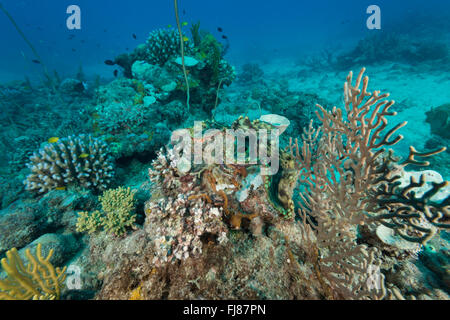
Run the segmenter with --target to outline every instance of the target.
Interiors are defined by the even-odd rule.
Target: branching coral
[[[394,137],[395,132],[407,123],[401,123],[386,132],[388,123],[387,117],[397,114],[388,110],[395,102],[385,100],[390,94],[380,94],[379,90],[372,93],[367,92],[369,77],[363,77],[365,69],[362,69],[353,87],[351,72],[344,87],[345,101],[345,112],[335,107],[329,112],[319,105],[317,115],[323,125],[317,131],[310,125],[303,136],[302,148],[296,143],[290,146],[291,154],[297,158],[297,168],[300,172],[300,181],[304,190],[301,194],[301,214],[315,219],[309,223],[317,232],[316,250],[321,252],[317,256],[317,268],[316,273],[332,290],[332,298],[345,298],[380,297],[384,295],[382,280],[376,290],[368,291],[367,281],[373,276],[369,271],[377,267],[376,250],[357,244],[357,226],[374,222],[382,223],[394,229],[398,234],[411,241],[425,242],[440,228],[448,228],[449,212],[448,198],[438,205],[430,201],[431,197],[447,183],[435,184],[433,188],[420,198],[414,196],[413,188],[422,185],[424,178],[418,183],[412,180],[410,185],[400,189],[397,182],[396,166],[405,166],[410,163],[428,165],[426,162],[415,160],[414,156],[429,156],[442,150],[421,154],[412,149],[409,159],[401,164],[396,164],[392,155],[392,151],[386,152],[384,147],[393,145],[402,139],[402,135]]]
[[[135,209],[135,203],[134,194],[136,193],[129,188],[118,187],[120,188],[107,190],[99,198],[102,207],[102,211],[96,210],[90,214],[87,212],[80,212],[77,224],[77,231],[80,232],[88,231],[88,233],[92,233],[102,228],[107,232],[119,236],[125,234],[128,228],[133,227],[136,218]]]
[[[117,235],[121,235],[125,233],[127,228],[131,227],[134,225],[136,217],[135,212],[135,203],[134,194],[136,193],[129,188],[118,187],[120,188],[105,191],[103,195],[99,197],[102,207],[103,212],[105,213],[104,222],[104,229],[109,233]]]
[[[169,29],[159,29],[150,33],[146,45],[146,59],[149,63],[162,66],[163,65],[172,58],[178,56],[180,53],[180,35],[177,30]],[[191,47],[187,46],[185,51],[189,52],[190,48]]]
[[[20,257],[16,248],[13,248],[6,253],[6,257],[1,260],[2,266],[9,276],[5,279],[0,281],[0,299],[4,300],[59,299],[62,284],[66,276],[66,266],[62,269],[58,268],[55,269],[49,261],[53,253],[53,249],[49,251],[48,257],[44,258],[41,252],[41,244],[39,243],[36,249],[36,258],[31,254],[28,248],[25,253],[29,263],[25,263]]]
[[[32,172],[24,182],[27,190],[42,193],[58,188],[63,188],[75,184],[87,188],[93,188],[102,190],[106,189],[112,178],[114,173],[112,159],[109,154],[107,145],[101,140],[90,136],[82,135],[78,136],[71,136],[61,139],[57,142],[47,144],[30,158],[31,162],[28,166]]]

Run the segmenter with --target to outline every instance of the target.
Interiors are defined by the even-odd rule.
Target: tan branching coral
[[[116,189],[110,189],[106,191],[99,198],[102,207],[101,211],[97,210],[91,213],[85,212],[80,212],[77,223],[77,232],[83,232],[87,231],[90,234],[102,228],[107,232],[115,235],[120,236],[126,233],[128,228],[133,228],[136,219],[135,208],[135,201],[134,196],[136,191],[129,188],[120,187]]]
[[[380,94],[379,90],[371,93],[367,92],[369,77],[362,77],[366,69],[362,69],[353,85],[351,71],[344,86],[345,111],[334,107],[330,112],[318,104],[319,112],[315,112],[323,125],[317,130],[310,125],[303,135],[303,143],[301,148],[297,142],[289,144],[291,153],[296,159],[296,166],[300,173],[299,179],[303,188],[301,195],[301,215],[314,218],[306,228],[314,228],[317,240],[311,244],[317,250],[316,273],[323,283],[330,288],[330,298],[346,299],[359,298],[379,298],[385,295],[382,277],[379,271],[376,249],[357,244],[357,226],[374,222],[380,222],[392,228],[407,240],[424,242],[440,228],[448,228],[449,216],[449,207],[448,198],[440,204],[431,203],[430,198],[447,183],[434,184],[432,189],[420,198],[414,196],[413,188],[423,184],[423,176],[420,183],[412,181],[410,185],[400,190],[395,174],[399,167],[409,164],[424,165],[429,164],[414,158],[432,155],[443,150],[422,154],[412,149],[409,159],[401,164],[397,164],[392,151],[386,152],[385,147],[393,145],[402,139],[400,135],[394,136],[397,130],[404,126],[406,122],[400,123],[387,131],[388,122],[387,118],[397,114],[388,110],[395,102],[384,99],[390,94]],[[374,286],[369,285],[375,276],[374,270],[377,270],[378,285]],[[312,235],[311,230],[306,235]]]
[[[28,248],[25,253],[29,263],[22,261],[16,248],[11,249],[6,254],[6,258],[1,259],[1,265],[8,275],[6,279],[0,281],[0,300],[29,300],[34,299],[41,300],[43,299],[48,300],[59,299],[62,285],[66,276],[66,266],[62,269],[58,268],[55,269],[49,261],[53,253],[53,249],[49,251],[48,257],[43,258],[41,251],[41,244],[39,243],[36,248],[36,257],[31,254]]]
[[[61,189],[74,184],[87,188],[93,188],[101,190],[105,190],[113,177],[113,163],[108,151],[107,145],[103,141],[89,136],[82,135],[78,136],[71,136],[61,139],[54,143],[47,144],[30,158],[31,162],[28,166],[32,172],[24,182],[27,190],[39,193],[44,193],[54,189]]]

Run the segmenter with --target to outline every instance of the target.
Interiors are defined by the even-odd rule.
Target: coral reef
[[[58,189],[65,188],[73,184],[88,188],[93,188],[101,190],[106,189],[113,176],[113,163],[108,151],[106,143],[99,139],[84,135],[72,136],[60,139],[53,143],[48,143],[30,158],[31,162],[28,166],[32,172],[24,182],[27,190],[39,193],[44,193],[54,189]]]
[[[386,131],[388,117],[396,114],[388,110],[394,103],[384,99],[389,95],[367,91],[368,77],[363,78],[364,68],[353,85],[351,72],[345,84],[345,113],[336,107],[328,111],[319,105],[318,118],[321,126],[316,130],[311,123],[303,136],[303,146],[292,142],[281,155],[281,170],[278,176],[267,179],[251,166],[233,167],[229,165],[189,165],[176,157],[174,148],[160,153],[149,172],[153,183],[152,197],[145,205],[146,220],[144,228],[113,244],[95,242],[95,250],[108,250],[108,256],[103,255],[102,260],[109,267],[102,275],[104,282],[97,298],[102,299],[138,297],[145,299],[224,299],[244,298],[291,299],[296,298],[319,299],[404,299],[416,296],[424,299],[447,296],[435,280],[406,281],[417,268],[414,262],[421,254],[422,246],[433,240],[439,231],[448,228],[448,194],[442,192],[446,183],[432,182],[426,187],[424,171],[419,173],[421,183],[417,183],[412,172],[408,181],[399,182],[400,172],[408,164],[429,164],[419,159],[439,152],[418,153],[412,148],[409,158],[401,162],[384,149],[401,140],[393,134],[405,124],[401,123]],[[233,123],[232,128],[258,128],[262,123],[242,117]],[[293,212],[296,186],[299,191],[299,219],[292,219],[287,211]],[[389,237],[398,237],[406,242],[392,247]],[[376,227],[381,225],[389,229],[389,235],[385,231],[378,239]],[[395,276],[399,269],[405,277]],[[276,281],[265,280],[276,276]]]
[[[333,65],[340,68],[345,69],[358,64],[378,64],[384,62],[401,62],[410,64],[414,64],[426,62],[434,62],[441,63],[449,59],[450,55],[448,46],[442,42],[430,40],[416,40],[409,37],[394,33],[390,33],[386,34],[382,33],[383,34],[371,35],[359,41],[355,48],[349,52],[344,53],[336,57],[336,61]]]
[[[200,30],[200,22],[192,24],[178,20],[176,28],[158,29],[133,50],[104,63],[115,68],[114,78],[84,73],[82,64],[76,74],[68,75],[65,69],[45,73],[45,80],[34,78],[0,84],[0,124],[0,231],[0,299],[358,299],[450,299],[449,254],[449,201],[450,151],[441,147],[448,145],[448,81],[449,51],[441,35],[421,33],[424,37],[375,31],[352,48],[341,42],[334,47],[329,43],[317,55],[292,59],[267,50],[268,59],[247,50],[238,77],[227,56],[232,32]],[[364,63],[372,64],[376,75],[371,81],[395,93],[400,103],[387,100],[388,94],[369,90],[369,80],[362,70],[355,79],[350,72],[342,92],[340,79],[347,75],[347,67]],[[80,270],[81,289],[64,288],[65,267]],[[413,125],[407,126],[397,118],[408,119]],[[276,164],[277,170],[271,175],[266,172]],[[408,146],[416,143],[424,153]],[[141,33],[132,34],[137,44]]]
[[[242,71],[238,76],[239,81],[241,81],[248,84],[248,83],[252,83],[263,80],[264,72],[257,63],[247,63],[242,66]]]
[[[0,299],[5,300],[50,300],[59,299],[62,285],[65,279],[65,274],[66,268],[61,269],[57,268],[55,269],[49,261],[54,251],[50,250],[48,256],[44,258],[41,253],[41,243],[36,246],[36,258],[31,254],[29,248],[26,252],[28,263],[22,261],[18,254],[17,249],[14,248],[6,253],[7,258],[3,258],[1,262],[3,269],[8,273],[8,277],[4,280],[0,280]]]
[[[150,36],[145,44],[139,46],[130,54],[124,54],[116,58],[115,62],[123,67],[125,76],[143,81],[145,87],[154,86],[156,90],[163,93],[162,100],[170,99],[184,101],[184,96],[189,95],[188,104],[185,108],[190,110],[191,103],[196,110],[195,115],[199,112],[206,112],[208,116],[215,105],[217,93],[217,88],[230,85],[236,77],[234,68],[223,57],[226,50],[215,38],[212,34],[199,30],[199,26],[191,29],[193,40],[183,35],[184,56],[181,56],[180,39],[178,31],[171,29],[162,29],[154,31]],[[160,96],[155,99],[161,100]]]

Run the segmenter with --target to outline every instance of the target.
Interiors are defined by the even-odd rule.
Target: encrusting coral
[[[109,154],[108,148],[105,142],[99,139],[84,135],[72,136],[60,139],[53,143],[48,143],[30,158],[31,162],[28,165],[32,172],[24,182],[27,190],[39,193],[44,193],[54,189],[62,189],[74,184],[86,188],[92,188],[101,190],[105,190],[111,181],[114,173],[112,159]]]
[[[99,197],[102,209],[101,211],[97,210],[91,213],[85,212],[80,212],[77,223],[77,231],[82,232],[86,231],[90,234],[102,228],[108,233],[120,236],[126,233],[128,228],[133,227],[136,219],[135,208],[135,201],[134,196],[136,191],[129,188],[120,187],[116,189],[110,189],[104,192],[103,195]]]
[[[6,279],[0,281],[0,300],[52,300],[59,299],[62,285],[66,276],[66,266],[62,269],[58,268],[55,269],[49,261],[54,251],[51,249],[45,259],[41,252],[41,244],[39,243],[36,248],[36,258],[31,254],[28,248],[25,253],[28,263],[22,261],[16,248],[11,249],[6,254],[6,258],[1,259],[1,265],[8,275]]]

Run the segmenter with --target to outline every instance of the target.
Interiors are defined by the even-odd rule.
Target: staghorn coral
[[[27,190],[39,193],[44,193],[54,189],[60,189],[75,184],[87,188],[93,188],[101,190],[106,189],[113,176],[113,166],[112,159],[109,155],[107,145],[99,139],[84,135],[72,136],[61,139],[55,143],[48,143],[30,158],[31,162],[28,165],[32,172],[24,182]]]
[[[377,222],[394,229],[396,233],[407,240],[424,243],[439,229],[448,227],[449,213],[448,198],[439,204],[431,202],[430,198],[447,183],[433,184],[433,188],[421,197],[416,197],[412,189],[424,184],[424,175],[418,184],[412,177],[410,185],[399,189],[396,165],[403,167],[412,163],[416,165],[428,165],[427,162],[416,160],[414,156],[425,157],[443,151],[443,149],[427,153],[419,153],[412,148],[409,158],[404,163],[396,163],[392,151],[386,152],[384,147],[393,145],[403,138],[400,136],[392,137],[398,129],[404,126],[406,122],[397,125],[386,132],[387,116],[396,116],[395,112],[388,111],[395,102],[385,100],[390,94],[380,94],[379,90],[372,93],[367,92],[369,77],[362,77],[366,69],[362,69],[353,86],[351,71],[344,86],[345,104],[345,112],[335,107],[330,112],[318,105],[320,112],[316,112],[323,126],[315,130],[311,124],[304,134],[302,148],[297,143],[290,145],[291,154],[297,158],[297,168],[300,173],[299,180],[303,188],[301,194],[300,213],[310,224],[305,226],[305,238],[310,238],[311,252],[317,252],[309,258],[314,262],[316,275],[322,282],[330,298],[341,299],[366,298],[381,298],[387,294],[384,286],[383,275],[378,272],[378,286],[374,288],[368,285],[374,276],[374,270],[379,269],[379,253],[374,247],[370,248],[357,242],[358,234],[357,226]],[[316,242],[309,237],[315,232]]]
[[[16,248],[11,249],[6,253],[6,257],[1,260],[2,266],[9,276],[5,279],[0,281],[0,300],[50,300],[59,299],[61,287],[66,277],[66,266],[62,269],[58,268],[55,269],[49,261],[53,253],[53,248],[45,259],[41,253],[41,244],[39,243],[36,248],[36,258],[31,254],[29,249],[26,250],[26,256],[29,263],[25,263],[20,257]]]
[[[102,209],[101,211],[97,210],[90,214],[87,212],[80,212],[77,222],[77,232],[83,232],[88,231],[89,235],[102,228],[108,233],[120,236],[126,233],[128,227],[133,227],[136,219],[135,208],[135,201],[134,196],[136,191],[129,188],[120,187],[116,189],[110,189],[104,192],[102,196],[99,197]]]

